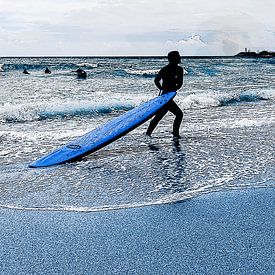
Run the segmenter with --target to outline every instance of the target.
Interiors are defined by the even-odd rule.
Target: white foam
[[[135,75],[139,75],[143,76],[147,75],[149,76],[153,76],[157,75],[160,70],[158,69],[153,69],[137,70],[129,69],[125,69],[125,70],[128,74]],[[187,73],[189,72],[185,69],[183,69],[184,76],[185,75],[189,74]]]
[[[271,89],[265,90],[252,90],[241,93],[234,93],[236,92],[228,93],[223,93],[208,91],[210,92],[201,92],[190,94],[186,96],[183,96],[179,93],[178,99],[180,104],[183,109],[200,108],[218,107],[231,101],[237,101],[241,102],[241,101],[258,100],[264,99],[267,100],[275,100],[275,91]],[[251,99],[248,98],[251,97]]]
[[[264,117],[266,118],[257,119],[257,118],[252,120],[252,119],[243,118],[236,121],[232,121],[232,123],[228,124],[227,124],[226,128],[240,128],[249,127],[253,127],[257,126],[257,127],[266,125],[270,125],[275,123],[275,119],[271,117]]]
[[[267,100],[271,100],[274,101],[275,99],[275,90],[273,89],[263,89],[265,90],[260,90],[258,93],[258,95]]]
[[[0,110],[0,121],[4,122],[9,121],[17,121],[21,122],[28,121],[37,120],[39,119],[39,115],[38,115],[40,107],[36,105],[35,107],[30,104],[20,104],[14,105],[10,103],[4,103]]]
[[[35,102],[23,104],[16,104],[6,103],[1,106],[0,111],[0,121],[5,122],[9,121],[14,122],[19,122],[32,121],[39,120],[44,118],[82,115],[107,113],[115,110],[132,109],[136,104],[132,101],[127,100],[121,101],[118,97],[117,99],[113,98],[108,100],[102,98],[95,100],[68,100],[64,101],[60,100],[55,100],[51,102],[45,102],[35,103]]]
[[[197,108],[204,108],[220,106],[220,103],[219,96],[214,94],[204,93],[200,93],[202,94],[192,94],[185,97],[184,98],[180,97],[179,98],[181,107],[184,109]]]
[[[0,136],[5,136],[5,138],[13,139],[16,140],[33,141],[49,139],[50,140],[58,140],[68,138],[72,138],[84,135],[89,130],[85,129],[79,129],[67,130],[61,129],[63,130],[59,132],[55,131],[48,131],[50,130],[44,131],[35,132],[31,131],[30,132],[26,131],[21,131],[15,130],[17,131],[11,130],[4,130],[0,131]]]
[[[144,76],[146,75],[151,76],[155,76],[158,72],[160,70],[136,70],[126,69],[126,71],[125,69],[126,73],[133,75],[137,75]]]
[[[207,124],[203,123],[193,123],[195,122],[190,123],[186,122],[185,125],[186,130],[193,132],[199,131],[203,131],[206,132],[215,130],[220,129],[232,129],[239,128],[254,127],[258,127],[266,125],[271,125],[275,124],[275,119],[271,117],[263,117],[261,118],[250,119],[246,118],[241,118],[237,120],[231,119],[222,119],[216,120],[213,122],[207,121]]]
[[[98,64],[84,63],[80,63],[75,65],[79,67],[84,67],[97,68],[98,66]]]

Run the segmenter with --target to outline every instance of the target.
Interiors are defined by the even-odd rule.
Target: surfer
[[[183,68],[179,65],[181,62],[181,57],[178,51],[172,51],[168,53],[168,58],[169,64],[162,68],[158,73],[154,80],[155,84],[160,91],[159,95],[172,91],[176,91],[180,89],[183,83]],[[158,112],[151,121],[147,130],[146,135],[151,136],[152,133],[161,119],[163,118],[168,111],[172,112],[176,116],[173,125],[173,133],[174,137],[180,137],[179,133],[179,129],[183,118],[183,113],[179,106],[172,100],[168,104]]]
[[[86,79],[87,75],[86,71],[83,70],[79,68],[75,71],[73,71],[77,73],[77,77],[82,79]]]
[[[51,70],[49,69],[47,68],[49,67],[46,67],[45,72],[45,74],[51,74]]]
[[[23,74],[29,74],[29,73],[26,69],[26,67],[23,72]]]

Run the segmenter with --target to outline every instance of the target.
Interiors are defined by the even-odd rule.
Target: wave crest
[[[249,91],[238,94],[239,93],[222,93],[208,92],[188,95],[180,99],[180,104],[184,109],[199,108],[208,108],[213,107],[226,106],[240,103],[244,103],[255,102],[265,100],[275,100],[274,90],[265,90],[261,91]]]
[[[0,109],[0,122],[18,122],[35,121],[48,119],[72,117],[86,117],[111,113],[117,111],[127,111],[137,106],[143,102],[148,100],[153,96],[138,96],[128,97],[130,98],[125,97],[106,101],[102,98],[101,100],[97,99],[97,101],[91,100],[75,100],[65,101],[57,100],[50,102],[46,102],[22,104],[18,104],[4,103]],[[238,94],[236,93],[228,93],[208,92],[184,95],[179,92],[176,100],[183,109],[204,108],[210,108],[245,103],[267,100],[275,101],[275,95],[274,90],[263,90],[261,91],[249,91]]]
[[[88,101],[70,101],[64,102],[60,101],[56,101],[51,103],[30,104],[28,105],[24,104],[20,104],[14,105],[8,103],[3,105],[0,111],[0,122],[22,122],[42,120],[53,118],[62,118],[80,116],[89,116],[102,115],[116,111],[128,110],[133,108],[135,106],[128,102],[123,103],[119,101],[112,101],[105,103],[100,103]]]
[[[79,67],[84,67],[89,69],[96,68],[100,65],[97,64],[85,63],[80,63],[75,65]]]
[[[46,67],[50,68],[52,70],[59,71],[66,70],[71,71],[76,69],[80,67],[84,67],[86,69],[94,69],[98,67],[99,66],[98,64],[84,63],[61,63],[57,64],[45,63],[41,62],[41,63],[14,63],[10,63],[0,64],[0,71],[10,72],[11,71],[23,71],[24,69],[36,71],[44,71]]]
[[[125,72],[130,75],[138,76],[149,77],[155,77],[157,74],[159,70],[136,70],[126,69]]]

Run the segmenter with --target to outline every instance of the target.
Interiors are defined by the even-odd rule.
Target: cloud
[[[275,45],[275,38],[273,32],[269,31],[268,27],[262,23],[253,16],[246,13],[239,12],[235,14],[227,14],[214,17],[210,20],[205,22],[202,22],[201,26],[207,26],[212,32],[212,37],[205,37],[209,42],[209,46],[214,45],[217,51],[221,51],[222,54],[226,55],[230,55],[235,54],[239,51],[245,48],[249,48],[253,50],[269,49]]]
[[[240,48],[238,43],[229,39],[223,39],[222,42],[222,49],[224,54],[227,55],[233,55],[235,54],[239,51],[239,47]]]
[[[206,46],[206,43],[202,40],[200,35],[194,34],[192,36],[185,40],[183,39],[179,41],[178,40],[178,44],[182,45],[183,46],[199,46],[203,47]]]
[[[33,0],[14,0],[10,1],[0,0],[0,51],[2,55],[22,55],[34,53],[44,55],[45,51],[49,54],[59,55],[84,54],[96,55],[111,54],[135,54],[161,55],[173,48],[177,48],[187,55],[229,55],[234,54],[245,47],[253,49],[271,49],[274,44],[275,18],[273,14],[275,5],[273,0],[233,0],[229,2],[225,0],[160,0],[137,0],[133,1],[125,0],[45,0],[41,1]]]
[[[191,36],[186,39],[181,39],[177,41],[173,42],[175,41],[168,40],[165,44],[167,51],[175,50],[176,49],[182,53],[182,55],[194,55],[192,54],[197,53],[199,54],[203,48],[207,47],[207,43],[204,41],[203,40],[200,35],[196,34],[192,34]]]

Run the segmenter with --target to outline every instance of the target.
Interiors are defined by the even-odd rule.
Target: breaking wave
[[[138,97],[134,96],[133,98],[113,99],[106,102],[102,99],[101,101],[76,100],[64,101],[58,100],[51,102],[47,102],[23,104],[17,104],[15,105],[8,103],[3,104],[0,109],[0,122],[19,122],[34,121],[58,118],[81,117],[85,117],[108,114],[113,112],[129,110],[139,105],[143,102],[150,99],[144,96]],[[244,103],[255,102],[266,100],[275,100],[275,95],[274,90],[265,90],[261,91],[256,91],[244,92],[239,94],[235,93],[228,93],[208,92],[185,95],[180,92],[176,99],[176,100],[183,109],[203,108],[210,108]]]
[[[127,74],[135,76],[139,76],[151,78],[151,77],[155,77],[159,71],[159,69],[151,69],[139,70],[128,69],[124,70]],[[184,69],[184,74],[187,75],[188,73],[189,72]]]
[[[107,64],[94,63],[84,62],[80,62],[69,60],[65,62],[56,63],[48,61],[38,61],[17,63],[9,62],[4,63],[0,65],[0,72],[13,72],[11,71],[22,72],[25,68],[30,74],[39,72],[43,74],[46,67],[47,67],[56,75],[65,75],[69,72],[75,71],[78,67],[88,71],[90,76],[93,75],[103,75],[123,77],[135,77],[154,78],[157,74],[160,68],[156,69],[152,69],[148,68],[139,69],[131,68],[130,64],[127,69],[122,67],[126,65],[111,67]],[[184,74],[186,75],[190,73],[184,69]]]
[[[184,97],[185,98],[180,98],[180,102],[181,106],[185,109],[198,108],[206,108],[232,105],[240,103],[245,103],[261,101],[266,100],[275,100],[275,95],[274,90],[264,90],[262,91],[251,91],[240,93],[221,93],[209,92],[194,94],[190,94]]]
[[[36,71],[44,71],[46,67],[50,68],[52,70],[59,70],[57,71],[69,70],[69,71],[77,69],[77,68],[81,67],[85,69],[94,69],[98,67],[99,66],[96,62],[96,64],[86,63],[65,63],[53,64],[46,62],[45,63],[41,62],[36,64],[34,63],[10,63],[0,64],[0,71],[10,72],[11,71],[23,71],[24,69]]]
[[[9,104],[5,104],[0,110],[0,122],[20,122],[33,121],[57,118],[62,118],[80,116],[89,116],[102,115],[110,113],[116,111],[128,110],[133,108],[135,104],[128,102],[123,103],[119,101],[113,101],[106,103],[96,103],[88,101],[70,101],[64,102],[60,101],[56,101],[51,103],[43,103],[31,105],[22,104],[15,105]]]
[[[159,70],[136,70],[126,69],[125,72],[130,75],[140,76],[147,77],[155,77],[157,74]]]
[[[113,112],[122,111],[127,111],[139,105],[143,102],[149,100],[153,96],[132,96],[134,97],[126,98],[110,99],[106,102],[102,97],[102,100],[97,99],[97,101],[91,100],[68,100],[64,101],[60,100],[56,100],[51,102],[46,102],[22,104],[18,104],[4,103],[0,108],[0,122],[5,123],[33,121],[58,118],[81,117],[85,117],[108,114]],[[180,92],[176,98],[176,100],[183,109],[194,109],[211,108],[225,106],[231,106],[237,104],[254,103],[266,100],[275,101],[275,90],[261,90],[259,91],[248,91],[240,93],[199,92],[186,95]]]
[[[76,66],[81,67],[89,68],[89,69],[93,68],[97,68],[99,65],[98,64],[84,63],[78,63],[80,64],[76,64]]]

